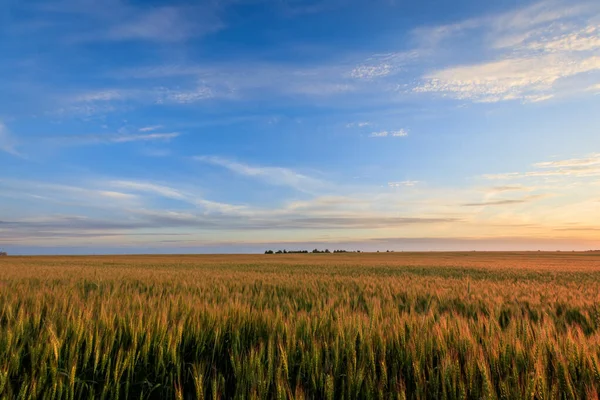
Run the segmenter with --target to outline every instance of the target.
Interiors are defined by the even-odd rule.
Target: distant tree
[[[329,249],[327,249],[323,252],[326,253],[331,253]]]
[[[267,250],[266,252],[265,250],[265,254],[273,254],[275,253],[271,250]]]
[[[281,254],[284,253],[280,250],[279,250],[275,253],[277,254]]]
[[[4,257],[8,255],[8,253],[4,251],[0,251],[0,257]]]

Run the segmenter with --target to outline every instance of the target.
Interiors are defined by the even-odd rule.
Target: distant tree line
[[[308,250],[290,250],[282,249],[284,250],[279,250],[275,251],[271,250],[266,250],[264,254],[306,254],[311,253],[316,254],[345,253],[354,252],[359,253],[362,251],[358,250],[356,251],[338,250],[334,250],[333,252],[328,249],[323,250],[315,249],[309,252]]]
[[[9,255],[8,254],[8,253],[4,251],[0,251],[0,257],[5,256]]]

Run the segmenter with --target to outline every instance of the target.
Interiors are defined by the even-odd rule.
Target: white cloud
[[[581,158],[562,160],[542,162],[532,165],[539,170],[534,171],[505,173],[499,174],[484,174],[482,178],[494,180],[510,180],[528,178],[566,177],[575,178],[593,177],[600,176],[600,153],[595,153],[587,157]]]
[[[517,10],[509,11],[500,15],[485,18],[480,21],[483,23],[489,23],[494,31],[505,35],[516,32],[530,32],[534,29],[541,27],[547,29],[549,25],[557,21],[565,21],[570,18],[580,16],[592,11],[594,6],[590,3],[589,5],[584,4],[574,5],[567,2],[563,3],[553,0],[543,0],[538,2]],[[591,4],[592,10],[589,9]]]
[[[262,63],[245,63],[242,68],[238,63],[226,63],[207,65],[169,65],[122,71],[120,78],[150,79],[174,77],[192,77],[196,79],[194,86],[190,89],[180,88],[159,88],[154,95],[161,102],[189,103],[209,98],[235,98],[262,93],[266,90],[291,95],[326,96],[349,92],[355,89],[353,82],[344,73],[345,66],[336,65],[300,67],[294,66],[260,62]]]
[[[369,136],[373,138],[390,137],[404,137],[408,136],[408,131],[404,129],[399,129],[401,130],[393,131],[386,131],[372,132]]]
[[[200,86],[192,90],[186,91],[166,90],[163,94],[159,94],[159,98],[157,100],[158,103],[169,102],[173,103],[186,104],[193,103],[198,101],[213,98],[218,96],[213,89],[209,87],[205,86]]]
[[[203,199],[197,199],[195,203],[210,212],[215,212],[225,214],[234,214],[238,213],[247,209],[247,206],[235,205],[207,200]]]
[[[307,192],[311,192],[317,189],[325,187],[325,183],[318,179],[307,176],[287,168],[277,167],[253,166],[233,161],[219,157],[211,156],[197,156],[195,160],[224,168],[239,175],[250,177],[261,180],[272,185],[288,186],[300,191]]]
[[[134,199],[136,196],[126,193],[111,191],[110,191],[101,190],[97,192],[100,196],[107,197],[115,199]]]
[[[177,132],[172,133],[163,133],[141,134],[132,134],[120,135],[108,138],[107,137],[108,142],[117,143],[121,143],[139,141],[153,141],[157,140],[168,141],[181,135]]]
[[[600,49],[600,25],[590,25],[577,31],[555,36],[550,38],[541,38],[525,44],[524,47],[531,50],[543,51],[548,53],[573,52],[583,52],[592,51]]]
[[[148,193],[171,199],[180,200],[193,205],[203,208],[206,212],[229,213],[239,213],[247,208],[244,206],[213,201],[202,198],[200,195],[191,191],[155,183],[141,181],[123,180],[108,181],[108,186],[119,188],[138,193]]]
[[[401,130],[391,132],[391,136],[394,137],[403,137],[408,136],[408,131],[404,129],[399,129]]]
[[[553,97],[549,92],[553,89],[553,85],[560,79],[591,71],[600,71],[600,56],[595,56],[584,58],[567,57],[554,54],[502,60],[479,64],[454,67],[438,71],[426,76],[427,82],[415,88],[414,92],[437,92],[449,95],[455,98],[486,102],[521,99],[527,101],[540,101]]]
[[[322,81],[317,81],[313,83],[301,83],[289,85],[287,89],[291,94],[296,94],[310,96],[329,96],[352,91],[355,87],[346,83],[333,83]]]
[[[200,36],[215,32],[223,28],[224,24],[217,16],[216,7],[211,5],[184,7],[167,6],[155,7],[137,7],[122,1],[96,2],[91,1],[77,2],[66,1],[60,6],[56,7],[55,11],[79,14],[79,18],[86,21],[87,30],[69,37],[69,42],[112,41],[141,40],[159,42],[174,42],[183,41],[189,38]],[[48,19],[47,14],[42,15]],[[86,6],[81,7],[82,3]]]
[[[162,148],[151,148],[145,147],[140,150],[140,151],[142,155],[150,157],[165,157],[169,156],[173,154],[171,150],[170,149]]]
[[[346,124],[346,127],[349,128],[359,127],[360,128],[370,126],[373,124],[370,122],[365,121],[363,122],[355,122]]]
[[[63,99],[66,105],[57,112],[61,114],[81,114],[90,115],[121,110],[131,103],[152,104],[163,104],[167,103],[188,104],[217,97],[226,97],[231,96],[231,90],[222,85],[205,83],[201,83],[188,89],[160,87],[141,89],[105,89],[85,92]],[[163,126],[151,126],[138,130],[142,132],[149,132],[160,128]]]
[[[53,97],[53,101],[59,106],[48,114],[63,116],[70,116],[77,115],[90,116],[113,112],[117,110],[123,110],[127,108],[126,101],[142,99],[150,96],[142,90],[127,89],[123,88],[118,89],[114,88],[102,88],[104,89],[83,90],[77,93],[69,94],[68,95],[58,94]]]
[[[37,181],[5,180],[0,179],[0,186],[2,186],[4,191],[8,192],[12,190],[19,194],[20,197],[34,196],[44,200],[54,199],[64,201],[75,202],[81,200],[96,205],[95,201],[104,202],[106,198],[117,201],[130,202],[137,199],[135,195],[128,193],[112,190],[106,190],[106,188],[92,188],[85,186],[78,186],[71,184],[60,184]]]
[[[600,71],[600,27],[593,19],[600,9],[595,5],[564,6],[557,2],[547,1],[504,14],[469,20],[456,24],[429,29],[424,35],[434,37],[437,44],[467,30],[471,31],[484,39],[483,53],[492,54],[492,58],[475,63],[442,68],[424,75],[422,83],[412,90],[417,93],[430,92],[458,99],[480,102],[494,102],[512,100],[527,102],[538,102],[550,99],[556,95],[558,81],[582,74]],[[571,87],[570,90],[583,90],[584,88]]]
[[[74,244],[104,235],[115,243],[122,244],[126,235],[139,242],[158,244],[172,233],[193,237],[198,241],[223,237],[239,241],[272,238],[273,242],[298,239],[314,240],[321,235],[330,235],[332,240],[339,240],[342,236],[365,240],[370,237],[456,237],[458,231],[465,237],[505,237],[509,235],[532,238],[554,234],[553,230],[579,226],[594,226],[598,220],[596,214],[598,191],[588,186],[573,187],[568,191],[562,190],[560,185],[533,188],[511,184],[494,188],[482,198],[482,189],[448,189],[424,187],[419,190],[379,190],[370,193],[368,188],[360,188],[354,194],[318,195],[305,200],[283,199],[281,206],[269,207],[230,204],[207,200],[194,195],[194,187],[175,184],[164,185],[145,181],[115,180],[98,182],[95,188],[80,188],[44,183],[15,181],[12,187],[18,195],[34,197],[43,204],[53,198],[62,200],[65,207],[51,214],[30,214],[31,206],[21,215],[0,215],[8,230],[0,233],[2,239],[12,241]],[[147,194],[180,199],[189,207],[166,208],[163,202],[157,209],[155,201],[146,201]],[[591,155],[578,159],[554,161],[559,168],[591,165],[583,160],[595,157]],[[266,179],[264,175],[256,175],[257,166],[237,165],[228,165],[241,173]],[[416,181],[389,182],[391,187],[418,185]],[[11,195],[0,178],[0,197]],[[557,203],[551,196],[559,193],[560,212],[556,211]],[[71,215],[73,202],[78,205],[78,215]],[[521,196],[508,194],[522,190],[528,192]],[[554,168],[542,165],[539,169],[543,171]],[[533,203],[540,199],[549,199],[543,203]],[[585,205],[580,199],[590,199]],[[155,234],[156,240],[148,239]]]
[[[367,59],[362,63],[353,68],[348,75],[354,79],[370,81],[377,78],[383,78],[397,73],[403,70],[406,65],[414,61],[421,56],[423,52],[418,50],[411,50],[413,51],[401,52],[395,52],[380,54],[375,54]]]
[[[596,153],[589,156],[589,157],[563,160],[535,163],[533,167],[542,168],[579,167],[585,166],[596,165],[600,165],[600,153]]]
[[[139,129],[138,130],[138,131],[143,132],[149,132],[157,130],[163,128],[163,126],[161,125],[152,125],[154,126],[149,126],[143,127]]]
[[[536,3],[520,8],[499,14],[476,17],[450,24],[431,27],[419,27],[413,31],[413,35],[424,48],[435,48],[441,44],[464,34],[464,33],[484,28],[484,32],[478,32],[478,36],[482,37],[490,43],[492,48],[499,48],[512,47],[523,42],[528,39],[542,36],[543,33],[553,32],[568,29],[573,29],[572,25],[565,24],[575,18],[595,15],[599,8],[591,2],[584,4],[574,5],[567,3],[562,5],[560,0],[541,0]]]
[[[352,70],[351,75],[353,78],[362,79],[371,79],[385,76],[389,75],[392,70],[392,65],[383,63],[379,65],[361,66],[357,67]]]
[[[389,182],[388,185],[390,187],[411,187],[415,186],[420,182],[418,181],[407,180],[405,181],[393,182]]]
[[[372,132],[370,135],[370,137],[386,137],[390,134],[389,133],[388,131],[382,131],[378,132]]]
[[[0,150],[5,152],[16,156],[20,156],[19,152],[16,149],[16,142],[10,133],[7,127],[0,121]]]

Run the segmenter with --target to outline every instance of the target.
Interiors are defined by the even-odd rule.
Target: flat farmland
[[[600,253],[541,252],[521,253],[466,252],[462,253],[418,253],[398,252],[332,254],[7,257],[0,258],[0,398],[58,399],[91,398],[166,399],[303,399],[450,399],[597,398],[600,387]]]

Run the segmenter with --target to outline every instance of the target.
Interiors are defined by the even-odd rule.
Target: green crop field
[[[8,399],[76,399],[80,398],[129,399],[279,399],[389,399],[508,399],[597,398],[600,387],[600,253],[461,253],[302,254],[298,255],[212,256],[1,257],[0,262],[0,397]]]

